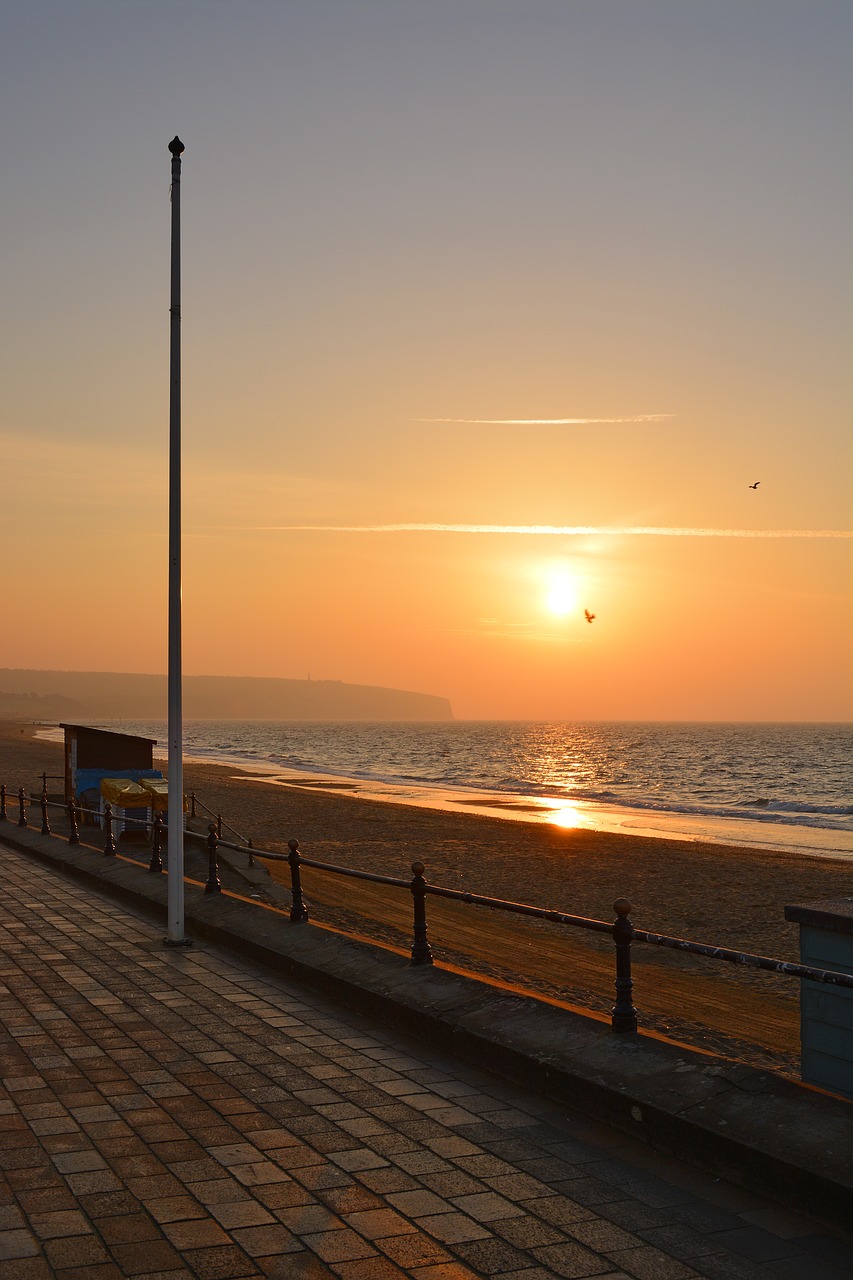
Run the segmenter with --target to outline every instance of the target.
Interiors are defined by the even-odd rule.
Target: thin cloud
[[[313,532],[359,534],[436,533],[538,536],[577,536],[666,537],[760,539],[818,538],[845,539],[853,538],[853,530],[775,529],[767,530],[688,527],[515,525],[415,523],[366,525],[282,525],[257,527],[257,531],[276,532]]]
[[[607,423],[633,423],[656,422],[672,419],[677,415],[670,413],[655,413],[618,417],[577,417],[550,419],[540,418],[516,419],[485,419],[440,417],[436,418],[416,418],[411,421],[423,423],[475,424],[488,425],[577,425]]]

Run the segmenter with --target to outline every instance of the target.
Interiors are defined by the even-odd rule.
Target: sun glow
[[[563,617],[574,611],[578,608],[578,592],[576,583],[567,573],[557,573],[551,579],[546,600],[546,604],[549,611],[556,616]]]
[[[563,805],[558,809],[554,810],[549,816],[549,822],[560,827],[567,828],[574,828],[582,825],[579,811],[574,807],[570,805]]]

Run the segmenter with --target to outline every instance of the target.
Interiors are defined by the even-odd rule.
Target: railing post
[[[6,807],[7,795],[6,785],[2,784],[0,787],[0,820],[7,821],[7,811]]]
[[[42,792],[45,793],[47,792],[47,780],[48,776],[44,771],[41,776],[42,780]]]
[[[112,829],[112,806],[108,801],[104,807],[103,817],[106,834],[104,849],[104,856],[116,856],[116,846]]]
[[[42,790],[41,799],[41,807],[42,817],[41,834],[46,835],[51,835],[51,830],[49,822],[47,793],[46,788]]]
[[[69,800],[67,808],[68,810],[69,830],[68,845],[78,845],[80,842],[79,831],[75,801],[73,798]]]
[[[633,936],[633,927],[628,917],[631,910],[631,904],[627,899],[619,898],[612,906],[618,917],[612,927],[616,956],[616,976],[615,980],[616,998],[612,1011],[611,1025],[613,1032],[633,1034],[637,1032],[637,1014],[632,1002],[633,984],[631,973],[631,943]]]
[[[160,815],[157,811],[152,824],[152,850],[151,859],[149,864],[148,871],[152,873],[162,873],[163,869],[162,852],[163,821]]]
[[[413,944],[411,952],[411,965],[433,965],[433,958],[427,936],[427,927],[425,903],[426,899],[424,872],[424,864],[416,862],[411,865],[412,876],[411,889],[413,898],[414,916]]]
[[[221,893],[221,885],[218,874],[217,857],[217,834],[215,825],[210,823],[207,841],[208,853],[208,878],[205,887],[205,894]]]
[[[26,807],[27,803],[27,796],[24,788],[20,787],[18,795],[19,807],[19,813],[18,826],[26,828],[28,824],[27,819]]]
[[[290,865],[292,898],[290,917],[292,923],[308,921],[308,912],[303,899],[300,873],[299,842],[295,839],[289,839],[288,844],[289,851],[288,860]]]
[[[194,792],[192,792],[190,797],[191,805],[191,817],[194,818],[196,817],[196,796]]]

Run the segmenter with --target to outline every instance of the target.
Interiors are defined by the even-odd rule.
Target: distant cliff
[[[186,719],[421,721],[453,720],[453,713],[448,699],[434,695],[325,680],[298,680],[244,677],[183,676],[183,714]],[[127,719],[134,720],[165,719],[167,715],[167,681],[165,676],[117,673],[0,669],[0,716],[24,716],[29,719]]]

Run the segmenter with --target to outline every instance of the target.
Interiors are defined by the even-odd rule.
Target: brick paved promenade
[[[630,1144],[625,1138],[442,1056],[206,946],[164,948],[162,930],[0,845],[0,1010],[2,1021],[0,1280],[214,1280],[269,1275],[279,1280],[464,1280],[471,1277],[535,1280],[563,1277],[744,1280],[842,1280],[852,1244],[812,1223]]]

